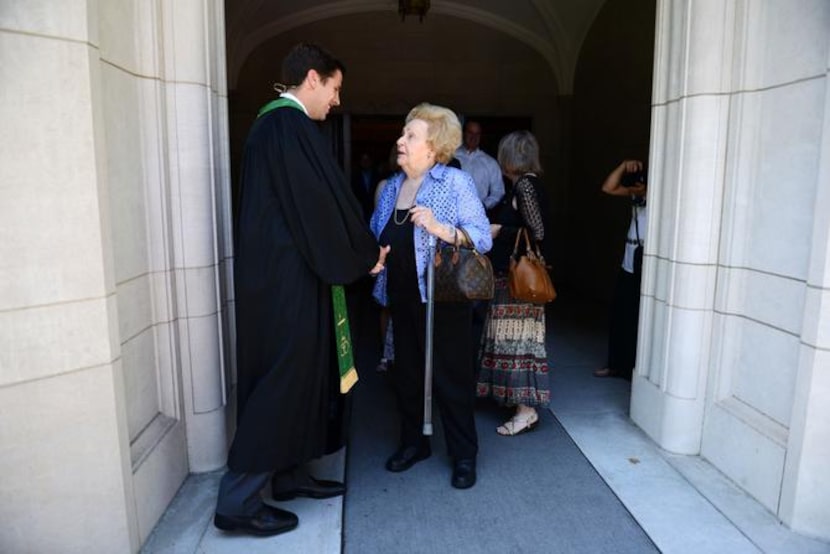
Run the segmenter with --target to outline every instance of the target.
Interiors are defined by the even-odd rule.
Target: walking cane
[[[423,436],[431,436],[433,433],[432,420],[432,399],[433,345],[434,301],[434,264],[436,252],[436,237],[433,235],[429,235],[429,254],[427,268],[427,299],[425,345],[425,368],[424,391],[424,413]]]

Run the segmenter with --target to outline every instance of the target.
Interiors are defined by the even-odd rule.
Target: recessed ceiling
[[[397,2],[393,0],[344,0],[332,2],[309,0],[225,0],[229,87],[234,89],[243,64],[250,54],[261,44],[294,28],[345,15],[370,13],[389,14],[397,24],[429,26],[432,19],[442,16],[449,16],[469,21],[505,34],[537,51],[550,67],[561,94],[572,92],[574,70],[581,45],[593,21],[606,0],[511,0],[460,0],[452,1],[432,0],[430,10],[422,24],[414,17],[401,23],[397,15]],[[372,33],[373,29],[354,29],[354,33]]]

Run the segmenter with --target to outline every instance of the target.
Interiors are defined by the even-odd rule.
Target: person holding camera
[[[602,186],[602,191],[609,195],[629,198],[631,205],[631,219],[627,235],[624,253],[613,296],[609,323],[607,365],[593,372],[594,377],[618,377],[631,380],[636,358],[642,260],[647,219],[646,195],[647,189],[647,181],[643,163],[638,160],[624,160],[606,178]]]

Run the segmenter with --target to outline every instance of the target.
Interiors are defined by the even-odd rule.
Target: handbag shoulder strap
[[[517,231],[516,238],[514,244],[513,254],[514,258],[518,252],[519,242],[521,237],[524,236],[526,250],[530,251],[530,241],[527,233],[527,229],[524,227],[520,227],[518,233]]]

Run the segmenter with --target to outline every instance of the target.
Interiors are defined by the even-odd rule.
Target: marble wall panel
[[[92,544],[100,552],[131,552],[136,549],[129,541],[128,506],[115,412],[113,366],[106,365],[75,372],[50,379],[42,379],[11,387],[0,388],[0,489],[0,542],[5,552],[89,552]]]
[[[234,415],[227,413],[236,409],[233,405],[225,408],[197,414],[191,414],[187,421],[187,434],[188,458],[191,471],[195,473],[216,470],[226,465],[229,440],[233,435],[228,421],[234,419]]]
[[[717,271],[716,266],[681,263],[673,263],[671,273],[673,286],[670,297],[670,304],[676,307],[693,310],[710,310],[714,301]]]
[[[682,90],[675,89],[671,92],[674,97],[727,93],[729,85],[729,63],[723,63],[731,60],[735,21],[735,3],[718,0],[693,0],[694,10],[691,18],[687,12],[683,22],[687,27],[688,41],[684,46],[685,59],[677,66],[682,72],[682,76],[677,82],[683,86]]]
[[[217,230],[217,246],[220,261],[233,256],[233,201],[230,183],[230,167],[228,113],[227,98],[213,93],[211,97],[212,111],[213,116],[212,125],[214,135],[213,150],[214,177],[217,184],[216,193]]]
[[[164,75],[163,58],[164,50],[161,39],[161,10],[157,1],[149,1],[133,0],[134,26],[132,33],[135,43],[135,65],[134,72],[141,76],[157,80],[162,79]]]
[[[137,104],[134,108],[138,113],[138,118],[141,123],[140,134],[137,142],[132,145],[141,151],[143,187],[147,225],[146,229],[148,246],[148,266],[151,271],[164,271],[173,266],[173,247],[171,243],[171,225],[170,174],[167,166],[169,161],[167,134],[163,115],[165,107],[165,85],[158,80],[141,78],[136,80]]]
[[[682,89],[683,73],[684,69],[686,27],[684,23],[684,8],[680,3],[670,2],[658,2],[657,13],[657,23],[655,33],[655,46],[653,88],[653,94],[652,101],[654,105],[662,105],[679,96]]]
[[[155,323],[168,322],[174,319],[177,310],[176,303],[176,294],[174,283],[174,272],[152,272],[148,277],[152,288],[151,299],[152,297],[153,320]]]
[[[187,329],[191,377],[191,387],[189,392],[191,400],[190,407],[194,413],[203,413],[215,410],[223,406],[225,402],[221,363],[220,326],[217,313],[209,316],[190,318],[181,322]]]
[[[816,177],[820,155],[821,121],[814,116],[813,108],[821,112],[824,100],[824,88],[821,82],[807,81],[758,93],[742,94],[734,100],[737,104],[735,125],[738,145],[728,187],[737,189],[732,193],[735,200],[727,217],[735,236],[749,237],[728,246],[729,257],[723,261],[729,265],[750,267],[805,280],[811,244],[813,207],[816,199]],[[803,108],[794,111],[794,105]]]
[[[181,421],[167,429],[165,435],[155,444],[153,455],[147,458],[135,471],[133,478],[136,491],[136,514],[140,542],[144,543],[158,521],[188,475],[185,427]]]
[[[171,212],[175,218],[173,225],[174,240],[181,250],[176,257],[178,267],[193,267],[213,265],[216,261],[214,234],[215,220],[211,159],[210,155],[209,92],[204,86],[187,84],[167,84],[167,106],[175,112],[170,131],[176,135],[172,138],[177,148],[176,155],[170,158],[171,192]]]
[[[709,312],[690,310],[669,306],[667,310],[667,338],[665,362],[666,366],[665,390],[670,396],[692,400],[701,398],[701,383],[705,382],[705,374],[702,370],[706,365],[709,353],[710,333],[706,332],[710,327],[711,316]]]
[[[100,52],[101,58],[110,64],[134,74],[139,73],[137,61],[137,53],[140,46],[136,35],[139,24],[139,16],[137,4],[151,4],[155,2],[144,2],[133,0],[107,0],[96,3],[100,43]]]
[[[55,37],[60,37],[76,41],[97,43],[94,27],[90,28],[87,13],[88,0],[4,0],[0,14],[0,28]]]
[[[743,58],[740,62],[742,70],[737,87],[741,90],[758,90],[821,75],[826,72],[827,55],[826,48],[815,47],[827,43],[827,31],[830,27],[830,4],[824,0],[802,0],[798,2],[798,9],[794,9],[792,2],[778,1],[750,3],[745,13],[746,33]]]
[[[192,268],[176,271],[182,275],[177,281],[184,285],[178,292],[178,297],[184,301],[183,309],[179,312],[182,317],[201,317],[214,315],[218,312],[217,283],[217,270],[215,266],[199,268]]]
[[[735,327],[734,337],[739,338],[724,347],[735,350],[734,365],[721,365],[719,371],[728,373],[728,389],[720,391],[720,397],[732,396],[764,416],[773,420],[785,427],[789,426],[790,418],[793,405],[795,382],[798,368],[799,344],[799,337],[742,317],[728,316],[727,325]]]
[[[677,171],[678,180],[672,184],[664,183],[666,187],[671,186],[677,188],[676,203],[671,208],[675,213],[676,228],[666,227],[661,213],[659,234],[672,234],[675,242],[671,257],[676,260],[696,264],[709,264],[716,260],[718,246],[723,180],[724,154],[728,101],[724,96],[701,96],[681,100],[676,108],[682,112],[680,116],[682,135]]]
[[[140,79],[120,69],[102,63],[102,75],[104,95],[104,112],[106,124],[108,183],[111,211],[115,273],[118,283],[146,273],[150,270],[148,247],[148,228],[155,224],[148,220],[145,176],[146,172],[141,138],[144,134],[140,111],[136,109],[139,104],[138,90]]]
[[[650,187],[648,199],[650,216],[648,226],[648,239],[646,243],[646,251],[662,259],[673,260],[676,246],[676,230],[679,225],[679,214],[677,206],[680,200],[680,190],[678,185],[681,173],[682,156],[674,135],[674,129],[681,125],[682,105],[678,101],[662,106],[654,106],[653,111],[652,143],[649,160],[653,160],[649,175]]]
[[[640,329],[647,332],[638,333],[638,345],[636,367],[637,373],[645,377],[653,384],[662,388],[665,382],[667,369],[667,345],[671,343],[668,334],[664,332],[668,327],[670,310],[664,302],[645,297],[641,299],[641,321],[647,316],[648,326]]]
[[[181,343],[177,330],[178,326],[174,323],[158,323],[153,328],[156,347],[155,352],[158,371],[159,401],[159,411],[169,417],[182,420],[181,393],[180,379],[181,373],[180,355],[182,348],[188,348]]]
[[[657,26],[653,103],[660,104],[691,96],[722,93],[728,90],[729,75],[728,68],[723,62],[731,57],[732,51],[731,39],[734,35],[735,16],[733,3],[714,0],[694,1],[694,10],[689,9],[690,2],[659,2],[658,21],[663,23]]]
[[[719,273],[719,286],[723,291],[716,309],[729,314],[737,314],[793,335],[798,335],[801,331],[804,312],[806,287],[804,282],[797,280],[743,268],[721,267]]]
[[[4,130],[0,135],[0,151],[8,153],[0,167],[0,237],[0,300],[0,310],[101,296],[107,287],[101,267],[104,259],[97,183],[98,177],[91,110],[90,47],[84,44],[0,32],[0,116]],[[56,82],[61,94],[54,94]]]
[[[830,290],[806,287],[804,297],[804,324],[801,336],[801,340],[809,346],[826,350],[830,350],[830,317],[825,317],[830,311]]]
[[[146,330],[124,342],[121,347],[125,389],[127,420],[130,439],[134,440],[160,411],[159,400],[159,374],[156,364],[156,355],[155,334],[152,328]]]
[[[108,319],[111,315],[112,307],[106,298],[93,299],[0,312],[0,386],[38,379],[61,373],[112,362],[118,350],[110,341]]]
[[[164,21],[165,49],[165,79],[178,83],[187,83],[208,84],[208,65],[205,59],[205,49],[208,44],[205,4],[202,0],[161,0]]]
[[[732,410],[730,404],[715,404],[708,408],[701,450],[701,455],[755,498],[770,511],[776,512],[778,504],[782,475],[786,452],[784,445],[770,439],[770,435],[761,431],[741,418],[739,409]]]
[[[830,395],[830,351],[816,349],[802,343],[798,384],[784,479],[780,512],[781,518],[796,531],[813,536],[826,537],[830,534],[826,524],[830,521],[830,481],[826,477],[826,460],[830,459],[830,422],[826,400]]]
[[[132,279],[118,284],[116,297],[118,308],[118,321],[119,337],[122,342],[130,340],[147,329],[155,323],[153,309],[153,292],[150,274],[144,274]]]

